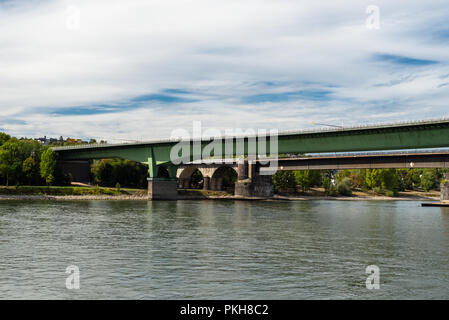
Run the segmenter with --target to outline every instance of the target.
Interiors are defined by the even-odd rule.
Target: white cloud
[[[96,0],[0,2],[0,127],[15,135],[35,136],[39,135],[142,139],[168,136],[172,129],[181,126],[190,128],[192,120],[201,120],[209,125],[224,128],[235,126],[288,129],[310,127],[312,120],[353,124],[375,121],[389,121],[447,116],[446,103],[449,93],[449,86],[439,86],[449,80],[441,77],[449,73],[447,58],[449,34],[444,39],[438,33],[447,19],[446,1],[377,1],[380,8],[381,30],[368,30],[365,26],[366,8],[372,1],[346,0],[316,2],[287,0],[131,0],[127,1]],[[110,104],[128,106],[134,97],[160,93],[167,89],[189,90],[190,95],[177,95],[197,101],[168,103],[150,101],[122,112],[86,115],[53,115],[53,110],[68,109]],[[271,93],[293,92],[302,90],[329,90],[334,93],[324,99],[309,99],[305,97],[292,101],[243,102],[245,97]],[[373,56],[380,53],[425,60],[436,60],[437,64],[420,66],[374,61]],[[68,19],[73,18],[73,7],[80,10],[79,29],[67,28]]]

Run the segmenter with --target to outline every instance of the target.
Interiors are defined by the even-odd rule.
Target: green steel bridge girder
[[[388,125],[319,131],[280,133],[278,137],[278,153],[310,153],[366,151],[406,149],[435,148],[449,147],[449,120],[438,120],[440,121],[417,122],[405,124]],[[54,148],[62,160],[105,159],[103,158],[122,158],[148,164],[150,178],[156,177],[159,165],[167,168],[170,178],[176,178],[176,166],[170,160],[171,149],[179,142],[173,141],[155,141],[129,144],[93,145]],[[210,148],[211,140],[202,140],[200,150],[194,147],[194,141],[186,141],[188,154],[183,154],[185,157],[184,161],[192,161],[198,158],[198,154],[202,153],[206,148]],[[248,138],[244,139],[244,150],[237,150],[237,138],[226,138],[233,143],[232,156],[236,157],[247,156],[249,152],[248,147]],[[265,150],[270,151],[270,138],[258,142],[265,144]],[[228,157],[225,141],[221,150],[223,158]],[[260,150],[256,150],[257,155]],[[197,141],[195,145],[199,145]]]

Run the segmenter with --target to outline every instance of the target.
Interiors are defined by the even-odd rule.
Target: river
[[[449,299],[449,210],[441,208],[423,208],[417,201],[218,201],[193,201],[0,201],[0,299],[297,299]],[[366,268],[369,264],[379,267],[379,289],[368,290],[366,286]],[[66,268],[73,265],[79,268],[79,289],[66,289]]]

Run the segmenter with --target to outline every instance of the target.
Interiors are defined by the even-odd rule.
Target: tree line
[[[52,184],[65,185],[69,183],[69,177],[63,173],[57,161],[57,155],[48,147],[35,140],[24,138],[18,139],[10,136],[0,131],[0,184],[7,185],[48,185]]]
[[[390,196],[396,196],[399,191],[412,190],[423,191],[427,192],[434,189],[438,190],[443,176],[447,169],[432,168],[426,169],[393,169],[366,169],[344,170],[337,171],[331,170],[278,171],[273,177],[275,191],[280,192],[295,192],[300,191],[304,192],[313,187],[323,187],[327,195],[351,195],[353,190],[369,191]]]
[[[23,138],[15,138],[5,133],[0,132],[0,185],[56,185],[61,186],[70,185],[72,178],[69,174],[64,173],[61,164],[58,160],[58,156],[51,148],[33,139]],[[100,186],[111,187],[115,187],[119,185],[127,187],[143,188],[147,186],[148,166],[133,161],[121,159],[105,159],[92,162],[90,171],[91,177],[91,181]],[[97,143],[91,140],[90,143]]]
[[[109,159],[95,160],[91,165],[91,178],[94,183],[100,186],[109,187],[116,187],[123,186],[135,188],[146,188],[148,184],[147,178],[148,176],[148,167],[147,165],[129,160],[122,159],[116,158],[118,159]]]

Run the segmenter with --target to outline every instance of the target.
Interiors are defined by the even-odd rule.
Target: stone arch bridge
[[[178,188],[182,189],[186,189],[190,188],[192,175],[196,170],[200,171],[203,177],[203,189],[219,191],[223,190],[223,178],[227,170],[234,170],[237,176],[237,180],[235,184],[234,194],[239,196],[252,197],[271,197],[274,192],[271,175],[261,175],[259,166],[254,162],[245,160],[235,161],[231,160],[215,163],[203,162],[180,165],[177,170]]]

